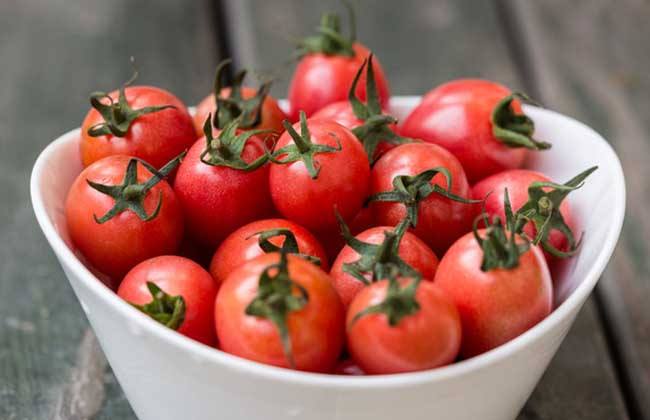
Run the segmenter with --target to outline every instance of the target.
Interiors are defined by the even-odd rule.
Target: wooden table
[[[55,136],[79,124],[87,108],[88,92],[114,88],[130,77],[129,55],[137,57],[142,83],[158,84],[178,94],[186,102],[195,103],[209,91],[215,63],[222,57],[233,56],[237,65],[272,71],[286,66],[288,39],[311,31],[324,7],[340,8],[340,4],[293,0],[198,1],[56,0],[0,1],[0,175],[0,205],[2,244],[0,251],[0,419],[135,419],[132,411],[110,371],[63,274],[35,222],[28,197],[28,172],[38,152]],[[595,420],[650,419],[650,312],[645,307],[650,298],[649,220],[645,210],[650,204],[650,164],[650,54],[648,50],[650,3],[637,0],[593,0],[521,2],[506,0],[492,2],[419,0],[406,2],[366,1],[358,20],[359,37],[381,58],[395,94],[419,94],[448,79],[463,76],[476,76],[497,80],[527,92],[549,107],[579,118],[603,133],[619,154],[627,174],[628,210],[622,239],[607,271],[519,419],[549,419]],[[280,98],[286,94],[287,76],[278,80],[272,93]]]

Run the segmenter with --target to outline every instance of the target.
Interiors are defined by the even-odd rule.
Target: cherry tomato
[[[499,173],[482,180],[471,189],[473,197],[482,199],[486,197],[485,204],[485,211],[490,217],[499,216],[501,220],[505,218],[504,199],[506,188],[514,211],[520,211],[534,210],[537,214],[523,227],[523,231],[531,238],[536,238],[538,234],[537,226],[549,226],[548,232],[541,237],[539,241],[549,264],[557,262],[556,257],[563,258],[573,255],[577,249],[579,241],[574,234],[576,230],[576,223],[572,215],[569,203],[565,198],[569,192],[580,187],[582,183],[596,168],[594,167],[582,172],[562,186],[554,183],[547,177],[541,173],[529,170],[512,170]]]
[[[218,138],[213,138],[210,123],[206,128],[208,136],[199,140],[191,147],[179,168],[175,178],[174,189],[183,208],[187,228],[191,236],[205,246],[216,247],[225,237],[238,228],[257,219],[268,217],[272,211],[268,182],[269,166],[264,164],[265,156],[263,141],[255,135],[253,131],[237,132],[236,120],[219,132]],[[245,146],[239,151],[239,146],[243,141]]]
[[[509,268],[496,267],[486,271],[482,270],[484,253],[473,232],[467,234],[454,243],[440,261],[434,282],[449,295],[458,309],[462,321],[463,339],[461,350],[462,356],[466,358],[472,357],[490,350],[520,335],[544,319],[552,310],[553,287],[549,271],[542,252],[536,245],[519,255],[516,266]],[[486,235],[486,230],[479,230],[478,234],[482,237]]]
[[[65,210],[68,231],[73,244],[95,268],[116,280],[120,280],[125,273],[138,263],[152,257],[165,254],[174,254],[179,247],[183,234],[183,217],[180,205],[172,189],[167,182],[156,177],[136,159],[127,156],[113,155],[95,162],[82,171],[71,186],[66,199]],[[164,167],[166,173],[176,165]]]
[[[434,252],[423,242],[411,232],[405,232],[399,240],[398,249],[398,255],[401,260],[418,272],[426,279],[433,280],[438,263],[438,259]],[[330,273],[333,283],[345,307],[347,308],[354,297],[367,285],[344,270],[345,265],[358,261],[361,256],[352,246],[346,245],[341,251],[333,263]],[[368,229],[354,237],[359,241],[369,244],[379,245],[383,243],[386,244],[386,232],[393,232],[396,228],[385,226],[381,226]],[[382,258],[386,258],[389,249],[382,252],[374,251],[377,255],[374,259],[379,264],[383,263]],[[363,276],[368,284],[374,279],[372,273],[364,273]]]
[[[303,114],[300,123],[293,128],[289,125],[278,141],[270,171],[270,184],[271,196],[276,208],[284,217],[297,223],[317,234],[324,232],[338,232],[338,227],[335,209],[347,220],[351,219],[361,210],[364,200],[367,195],[370,170],[368,159],[361,145],[353,134],[346,128],[332,121],[307,121]]]
[[[186,336],[208,345],[214,345],[216,337],[213,322],[214,304],[218,288],[209,273],[198,264],[186,258],[175,256],[160,256],[142,262],[129,271],[122,282],[117,292],[120,297],[134,305],[138,305],[141,310],[160,322],[171,327]],[[153,296],[149,287],[149,283],[153,283],[165,296]],[[182,309],[178,310],[175,300],[182,296]]]
[[[449,173],[451,182],[450,192],[457,197],[469,197],[470,189],[463,169],[459,162],[451,153],[439,146],[428,143],[411,143],[398,146],[384,154],[375,164],[371,173],[371,196],[395,190],[394,182],[399,175],[408,184],[407,177],[413,177],[435,168],[443,168]],[[413,232],[429,246],[438,255],[442,255],[452,242],[471,229],[475,205],[455,201],[435,191],[424,197],[417,193],[418,197],[412,197],[418,202],[411,205],[417,216],[417,222]],[[403,202],[381,201],[371,201],[371,207],[374,212],[376,223],[383,225],[394,226],[409,214],[408,208]],[[436,185],[443,190],[448,191],[448,183],[444,173],[437,173],[427,184]],[[419,181],[424,187],[427,183],[425,177]]]
[[[397,135],[396,130],[396,119],[385,113],[380,104],[372,65],[373,55],[371,54],[368,59],[363,62],[356,75],[349,92],[347,101],[334,102],[321,109],[313,115],[311,119],[333,120],[350,129],[364,146],[369,159],[372,163],[384,153],[397,145],[412,141]],[[366,67],[366,89],[367,99],[365,104],[355,95],[359,80],[363,72]]]
[[[123,101],[120,101],[121,91],[114,91],[107,95],[96,94],[96,106],[112,117],[107,119],[94,107],[87,114],[82,124],[81,131],[80,151],[83,165],[87,166],[98,160],[111,155],[127,155],[140,158],[157,168],[161,167],[193,144],[196,138],[192,119],[183,103],[177,97],[166,91],[152,86],[134,86],[123,89]],[[147,107],[161,107],[156,110],[147,111]],[[117,122],[116,115],[128,122]]]
[[[325,14],[322,18],[320,31],[318,35],[306,38],[299,48],[302,56],[290,82],[288,97],[290,104],[289,116],[292,121],[296,121],[301,110],[309,116],[330,103],[345,100],[359,68],[368,57],[370,53],[366,47],[354,40],[354,33],[348,39],[341,33],[339,16],[334,14]],[[376,60],[373,64],[381,106],[386,107],[389,96],[389,90],[387,81],[380,63]],[[357,96],[363,100],[366,98],[365,79],[364,74],[357,89]]]
[[[527,154],[527,149],[541,150],[551,146],[547,143],[541,142],[533,139],[534,123],[523,115],[519,101],[513,99],[511,90],[501,85],[487,80],[461,79],[448,82],[430,91],[404,121],[400,131],[402,135],[437,144],[445,148],[457,157],[463,166],[470,182],[475,182],[485,177],[504,170],[521,167]],[[498,105],[500,112],[493,114]],[[502,101],[509,96],[509,101]]]
[[[281,256],[277,253],[269,253],[248,262],[230,274],[221,287],[216,300],[215,316],[217,333],[221,347],[224,351],[255,361],[277,366],[294,368],[299,370],[319,372],[330,372],[336,364],[342,348],[344,336],[344,310],[327,274],[315,265],[295,255],[288,255],[283,265]]]
[[[391,286],[390,280],[382,280],[367,287],[359,292],[352,302],[347,313],[347,342],[349,351],[353,359],[363,371],[369,374],[385,374],[425,370],[449,364],[455,360],[461,344],[461,321],[457,310],[449,297],[435,284],[429,281],[416,282],[412,279],[401,278]]]
[[[226,238],[215,252],[210,265],[210,271],[213,277],[218,283],[222,283],[231,272],[248,261],[266,253],[260,246],[260,233],[277,231],[277,235],[267,238],[274,248],[281,247],[287,242],[287,233],[283,234],[278,230],[288,231],[292,236],[291,240],[295,242],[300,254],[317,258],[320,267],[324,270],[328,270],[328,264],[327,257],[323,248],[316,238],[305,228],[290,221],[282,219],[267,219],[253,222],[241,227]]]
[[[472,187],[472,197],[479,199],[485,198],[485,211],[490,217],[498,216],[505,220],[504,205],[504,193],[507,188],[513,210],[517,212],[528,200],[528,188],[532,182],[552,182],[549,178],[541,173],[530,170],[521,169],[501,172],[484,179]],[[560,250],[567,250],[567,238],[560,231],[554,230],[549,233],[549,241],[551,245]],[[568,201],[562,201],[560,211],[565,222],[574,230],[575,226]],[[534,224],[530,221],[524,228],[524,232],[531,238],[535,238],[536,230]],[[545,253],[548,262],[552,260],[551,256]]]
[[[339,362],[335,368],[333,373],[337,375],[352,376],[361,376],[365,374],[358,365],[356,365],[351,359],[346,359]]]
[[[261,109],[260,122],[250,128],[257,129],[271,130],[277,134],[281,133],[284,129],[282,125],[282,121],[287,118],[285,114],[279,106],[277,100],[270,96],[266,96],[262,104]],[[196,112],[194,116],[194,125],[198,137],[203,135],[202,131],[205,120],[209,114],[214,114],[216,110],[216,105],[214,93],[205,98],[197,105]],[[240,93],[245,100],[256,96],[257,90],[251,87],[243,86]],[[231,89],[226,87],[222,89],[221,96],[227,99],[230,95]]]

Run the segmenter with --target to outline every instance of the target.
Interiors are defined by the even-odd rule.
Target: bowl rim
[[[616,205],[612,210],[612,223],[609,227],[603,245],[582,282],[552,313],[534,327],[506,343],[481,355],[445,366],[424,371],[385,375],[347,376],[297,371],[263,364],[238,357],[190,339],[167,328],[141,313],[121,299],[94,275],[75,255],[56,230],[47,213],[39,184],[52,153],[68,143],[78,142],[79,128],[67,132],[49,144],[39,155],[33,167],[30,182],[30,192],[33,209],[40,227],[62,265],[68,268],[74,276],[78,277],[83,285],[99,299],[148,333],[176,348],[212,363],[247,374],[281,382],[287,382],[302,386],[331,387],[347,389],[390,388],[442,381],[480,370],[508,358],[541,337],[579,309],[594,287],[613,253],[622,227],[625,211],[625,180],[620,160],[608,142],[590,127],[572,118],[550,110],[529,106],[525,110],[538,114],[547,114],[553,118],[574,124],[587,131],[609,150],[614,176],[610,183],[614,191]],[[420,96],[393,96],[390,101],[391,107],[412,105]]]

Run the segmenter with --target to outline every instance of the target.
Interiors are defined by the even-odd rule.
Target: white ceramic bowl
[[[625,199],[624,177],[618,158],[605,140],[590,128],[572,119],[544,109],[526,107],[526,111],[537,123],[537,137],[554,143],[552,150],[533,154],[526,167],[537,169],[562,183],[589,166],[599,165],[598,171],[591,175],[584,187],[570,195],[572,206],[586,233],[580,252],[560,275],[561,288],[556,293],[561,303],[550,316],[529,331],[500,347],[477,357],[445,367],[423,372],[385,376],[351,377],[304,373],[254,363],[202,345],[158,324],[123,301],[96,278],[75,254],[68,237],[64,215],[64,201],[69,187],[81,169],[78,148],[79,129],[71,131],[52,142],[40,155],[34,166],[31,179],[31,196],[36,217],[72,286],[133,409],[141,420],[215,419],[268,420],[394,420],[400,418],[419,420],[438,418],[448,420],[502,420],[515,419],[556,351],[605,267],[618,239],[624,215]],[[394,97],[390,103],[394,116],[403,117],[420,99],[416,97]]]

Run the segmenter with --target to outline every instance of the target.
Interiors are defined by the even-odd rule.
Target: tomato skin
[[[337,375],[352,376],[361,376],[365,375],[365,374],[358,365],[356,365],[351,359],[346,359],[339,362],[332,373]]]
[[[352,358],[366,374],[386,374],[417,371],[430,369],[448,364],[455,360],[461,344],[461,321],[457,310],[449,297],[435,284],[429,281],[422,281],[418,287],[415,297],[420,306],[420,310],[414,314],[405,316],[394,326],[390,326],[385,314],[370,314],[362,317],[353,323],[353,318],[360,312],[368,307],[381,303],[385,298],[389,280],[382,280],[363,289],[353,300],[347,313],[347,345]],[[412,279],[400,279],[403,288]]]
[[[552,309],[553,287],[547,264],[540,249],[536,245],[520,256],[519,266],[509,270],[499,269],[483,272],[480,268],[483,256],[483,252],[472,233],[468,233],[453,244],[441,260],[433,283],[446,291],[458,308],[462,322],[463,336],[461,355],[466,359],[490,350],[518,336],[531,328],[548,316]],[[480,230],[479,234],[484,237],[484,231]]]
[[[206,147],[206,138],[201,138],[190,149],[178,169],[175,180],[174,189],[184,211],[186,224],[189,234],[204,246],[215,247],[228,235],[238,228],[252,221],[268,217],[273,211],[268,185],[269,166],[265,165],[248,172],[223,166],[212,166],[202,162],[199,157]],[[254,136],[247,141],[242,154],[242,159],[249,164],[264,153],[262,140]]]
[[[169,92],[152,86],[132,86],[125,89],[125,94],[129,105],[136,110],[149,106],[173,105],[174,107],[143,115],[132,121],[126,137],[117,137],[111,134],[93,137],[88,134],[88,129],[97,124],[103,123],[104,119],[98,111],[91,107],[82,124],[81,131],[80,151],[82,162],[85,167],[98,160],[111,155],[127,155],[140,158],[158,169],[192,145],[196,139],[192,119],[186,107],[179,99]],[[109,94],[117,103],[119,95],[118,91],[114,91]]]
[[[367,48],[359,43],[353,43],[353,49],[356,55],[352,57],[341,55],[328,55],[321,53],[314,53],[306,55],[299,61],[290,83],[288,97],[290,104],[289,119],[296,122],[300,109],[309,116],[330,103],[346,100],[354,78],[364,60],[369,56],[370,52]],[[390,95],[388,84],[379,60],[375,56],[373,60],[373,68],[379,96],[382,107],[386,107]],[[360,78],[356,92],[357,96],[362,100],[366,99],[365,85],[366,75],[362,74]]]
[[[272,130],[278,135],[284,131],[282,123],[287,117],[280,107],[276,99],[267,95],[261,107],[261,115],[259,124],[249,129],[257,129]],[[197,137],[201,137],[204,135],[203,128],[206,120],[210,114],[215,115],[216,108],[214,92],[203,99],[197,106],[193,121]],[[243,98],[246,99],[256,96],[257,89],[243,85],[241,92]],[[221,90],[221,96],[226,98],[230,96],[230,87],[226,87]]]
[[[398,253],[402,260],[422,274],[424,279],[433,279],[438,265],[438,259],[435,253],[413,233],[406,232],[401,240]],[[330,276],[343,304],[347,308],[355,297],[366,285],[357,279],[343,271],[343,264],[357,261],[360,257],[358,253],[347,244],[341,251],[332,265]],[[385,237],[384,232],[393,231],[395,227],[385,226],[379,226],[364,231],[355,237],[365,243],[378,244],[383,242]],[[371,282],[372,275],[366,278]]]
[[[334,102],[317,111],[311,118],[314,119],[332,120],[351,130],[364,124],[364,121],[356,117],[349,101],[345,100],[345,101]],[[373,158],[377,159],[387,151],[395,147],[395,145],[382,140],[377,146]],[[396,124],[390,124],[386,126],[394,132],[398,132]]]
[[[148,214],[153,213],[161,196],[162,203],[158,216],[144,223],[133,211],[126,210],[100,225],[94,219],[93,214],[100,218],[114,206],[113,198],[90,187],[86,180],[108,185],[122,185],[128,163],[133,158],[128,156],[114,155],[95,162],[83,170],[73,183],[68,193],[65,205],[65,212],[68,230],[72,243],[85,257],[91,265],[114,280],[120,281],[122,276],[134,266],[144,260],[163,254],[175,254],[183,237],[183,217],[180,205],[170,185],[164,180],[155,185],[144,198],[144,208]],[[137,164],[137,179],[139,183],[146,182],[152,175],[143,165]]]
[[[376,162],[371,173],[371,195],[381,192],[393,190],[392,180],[399,175],[416,175],[426,170],[438,167],[445,167],[450,171],[452,178],[452,193],[462,197],[469,197],[470,189],[463,168],[455,157],[442,147],[428,143],[409,143],[397,147],[389,151]],[[447,248],[459,237],[471,229],[475,204],[465,204],[451,200],[436,193],[433,193],[419,203],[419,214],[417,226],[412,231],[430,247],[438,255],[443,255]],[[376,222],[382,225],[395,226],[407,216],[405,204],[394,202],[371,202]],[[438,174],[430,181],[446,189],[447,185],[445,176]]]
[[[312,179],[305,167],[304,162],[300,161],[282,165],[271,164],[269,181],[272,198],[276,208],[284,217],[303,226],[316,234],[323,232],[340,232],[334,209],[336,209],[346,221],[352,219],[362,207],[364,200],[367,196],[370,172],[368,159],[361,144],[349,130],[333,121],[315,120],[307,120],[312,143],[338,147],[337,140],[342,148],[340,151],[321,153],[317,153],[314,158],[315,163],[320,169],[317,179]],[[294,142],[286,131],[278,140],[276,150]],[[300,133],[299,123],[293,126]]]
[[[344,334],[344,310],[327,274],[315,265],[293,255],[288,255],[289,275],[293,281],[306,289],[310,300],[302,309],[289,313],[287,323],[296,370],[319,372],[330,372],[336,364],[343,346]],[[244,311],[257,294],[259,277],[266,267],[279,261],[279,253],[269,253],[248,262],[230,274],[221,287],[216,299],[215,316],[216,328],[221,348],[227,352],[244,358],[263,363],[286,368],[290,367],[282,346],[280,336],[275,325],[267,319],[246,315]]]
[[[322,269],[327,271],[329,266],[325,251],[316,238],[306,229],[299,225],[288,220],[280,219],[266,219],[252,222],[240,228],[228,236],[220,245],[214,254],[210,266],[210,272],[217,283],[221,284],[233,271],[248,261],[266,253],[258,245],[259,232],[272,229],[285,228],[292,231],[297,241],[299,250],[302,254],[314,256],[320,259]],[[282,246],[285,240],[281,237],[270,238],[270,242],[277,246]]]
[[[152,297],[147,287],[147,282],[153,282],[170,296],[183,296],[186,307],[184,320],[177,332],[207,345],[215,345],[216,339],[213,321],[214,303],[218,288],[209,273],[198,264],[186,258],[170,255],[152,258],[142,262],[129,271],[122,282],[117,292],[118,296],[133,304],[142,305],[152,302]]]
[[[405,118],[400,130],[400,134],[440,145],[456,156],[463,166],[470,182],[474,182],[493,174],[507,169],[520,168],[523,164],[528,151],[524,148],[513,148],[506,146],[492,135],[491,113],[500,100],[512,93],[508,88],[491,81],[476,79],[459,79],[442,84],[425,95],[421,103]],[[515,111],[521,113],[521,108],[519,102],[513,101]]]
[[[498,216],[505,221],[504,199],[505,189],[508,189],[509,198],[514,212],[522,207],[528,200],[528,186],[534,182],[552,182],[548,177],[539,172],[523,169],[506,171],[493,175],[480,181],[472,187],[472,197],[476,199],[482,199],[486,197],[485,204],[485,210],[490,217]],[[568,250],[568,243],[565,236],[556,230],[552,230],[549,235],[549,243],[557,249],[564,251]],[[575,232],[575,222],[572,215],[569,202],[565,199],[560,205],[560,211],[565,222]],[[536,231],[534,224],[530,221],[524,228],[524,232],[531,238],[535,237]],[[544,252],[548,264],[555,263],[557,259],[546,252]]]

